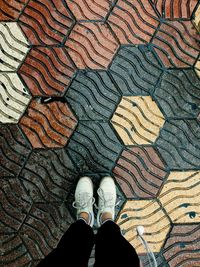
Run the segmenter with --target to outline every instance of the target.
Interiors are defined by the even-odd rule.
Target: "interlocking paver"
[[[200,32],[200,6],[199,4],[194,14],[194,17],[193,22],[198,32]]]
[[[157,16],[151,5],[148,1],[144,0],[137,0],[133,2],[129,0],[119,0],[109,16],[108,21],[112,29],[115,33],[121,44],[142,44],[150,42],[151,39],[159,23]]]
[[[113,83],[112,77],[105,71],[97,72],[91,72],[79,72],[75,79],[74,79],[67,92],[66,95],[67,100],[73,109],[79,120],[108,120],[112,115],[115,109],[121,98],[117,85]]]
[[[72,63],[67,52],[66,48],[50,47],[39,47],[31,49],[31,50],[20,68],[19,72],[26,83],[31,92],[34,96],[37,95],[41,96],[45,95],[50,96],[57,96],[62,95],[70,82],[75,73],[76,69]]]
[[[28,0],[20,0],[22,1],[12,0],[9,1],[5,0],[1,0],[0,13],[0,21],[13,21],[17,19],[24,8]]]
[[[103,69],[107,68],[116,52],[119,46],[119,45],[115,39],[106,23],[97,22],[93,23],[89,22],[90,23],[80,23],[76,24],[71,33],[65,44],[71,57],[76,65],[79,69],[83,69],[87,68],[94,69]]]
[[[200,37],[196,30],[192,25],[191,21],[164,21],[161,25],[154,38],[152,42],[154,44],[155,50],[165,66],[169,68],[169,67],[174,68],[174,67],[181,68],[192,66],[195,62],[199,54],[200,48],[199,41]]]
[[[179,19],[177,18],[185,19],[189,19],[191,16],[194,9],[198,2],[198,0],[183,0],[179,1],[173,0],[152,0],[160,14],[163,18],[172,19]]]
[[[35,99],[30,104],[25,114],[21,119],[19,124],[34,148],[57,147],[63,147],[67,143],[75,128],[77,124],[77,121],[73,114],[67,105],[64,103],[57,101],[51,103],[45,104],[38,103]]]
[[[21,27],[31,44],[36,45],[50,45],[57,44],[61,43],[69,32],[74,23],[73,19],[69,11],[66,6],[66,0],[59,2],[55,0],[41,0],[39,1],[35,0],[31,0],[25,8],[19,19]]]
[[[165,166],[164,162],[160,158],[156,150],[152,147],[132,147],[134,148],[127,149],[123,151],[118,160],[114,169],[113,170],[116,180],[127,198],[155,198],[157,195],[166,176]]]

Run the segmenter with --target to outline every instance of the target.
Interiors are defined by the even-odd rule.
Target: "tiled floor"
[[[123,234],[137,250],[144,262],[144,266],[148,266],[145,252],[136,235],[136,226],[141,225],[145,226],[145,237],[156,256],[159,267],[187,267],[200,266],[200,94],[200,3],[195,0],[41,0],[0,0],[0,145],[1,149],[0,210],[0,265],[9,267],[36,266],[39,261],[55,247],[64,232],[75,219],[71,205],[74,191],[78,178],[83,175],[91,175],[96,189],[102,176],[109,174],[116,179],[118,196],[121,202],[117,208],[116,222],[120,225]],[[90,265],[95,257],[92,252]]]

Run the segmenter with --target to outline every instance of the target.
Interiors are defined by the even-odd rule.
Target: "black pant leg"
[[[95,241],[95,236],[91,227],[82,220],[79,220],[72,224],[63,236],[58,244],[56,249],[55,249],[48,255],[39,263],[38,267],[48,267],[52,266],[61,267],[87,267],[89,258]]]
[[[96,236],[96,244],[95,263],[94,267],[112,267],[110,266],[117,267],[139,267],[140,265],[138,256],[135,250],[131,244],[123,237],[121,233],[120,228],[118,225],[111,221],[107,221],[109,222],[106,222],[100,227]]]

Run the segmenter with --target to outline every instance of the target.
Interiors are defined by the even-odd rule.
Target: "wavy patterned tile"
[[[121,44],[144,44],[150,42],[151,39],[159,23],[157,16],[153,8],[149,2],[145,0],[138,0],[134,1],[134,3],[130,0],[119,0],[108,18],[108,21],[112,29],[115,33]]]
[[[117,222],[121,229],[124,234],[124,236],[135,248],[138,254],[147,253],[144,247],[139,240],[137,236],[136,227],[140,225],[144,226],[145,230],[144,235],[145,240],[147,241],[152,252],[159,252],[165,241],[166,237],[169,232],[170,228],[170,222],[169,220],[156,200],[128,200],[120,214],[120,216]]]
[[[196,118],[200,110],[200,81],[197,76],[193,70],[172,70],[165,72],[161,79],[161,81],[154,94],[156,100],[160,107],[162,107],[162,110],[166,117],[171,118]]]
[[[109,123],[103,122],[85,121],[79,122],[79,124],[69,143],[66,148],[66,149],[70,156],[73,161],[77,166],[80,172],[90,171],[94,173],[95,172],[106,172],[110,171],[113,167],[114,162],[116,161],[121,151],[122,146],[116,137]]]
[[[162,253],[154,253],[154,254],[157,264],[158,267],[169,267],[169,266],[167,262],[163,256]],[[149,267],[149,262],[147,254],[145,255],[139,255],[140,259],[142,263],[142,267]]]
[[[170,122],[167,122],[161,132],[156,144],[163,158],[171,170],[172,169],[186,169],[199,168],[200,156],[200,138],[199,123],[195,120],[170,120]]]
[[[5,23],[1,22],[0,25],[0,44],[1,42],[0,56],[1,60],[0,61],[0,71],[16,71],[19,66],[27,54],[29,45],[20,28],[16,22],[9,22]]]
[[[72,186],[75,182],[78,175],[74,164],[66,152],[62,149],[58,149],[56,150],[36,151],[32,153],[29,159],[25,165],[20,175],[20,179],[32,199],[35,203],[38,202],[44,203],[48,202],[63,201],[66,199],[70,192]]]
[[[152,100],[151,96],[139,96],[137,97],[123,97],[116,110],[111,120],[111,122],[121,138],[125,145],[131,145],[140,144],[138,145],[147,144],[152,144],[157,138],[159,134],[160,130],[163,126],[165,121],[163,116],[156,103]]]
[[[31,207],[31,201],[23,187],[17,179],[1,179],[0,182],[0,196],[1,200],[0,213],[0,230],[1,234],[4,233],[10,233],[19,230],[23,223]]]
[[[2,178],[13,177],[18,175],[22,167],[31,151],[30,146],[26,143],[22,134],[19,129],[16,125],[8,125],[0,124],[0,149],[1,153],[0,170],[0,177]]]
[[[62,95],[73,77],[76,70],[69,57],[67,53],[66,48],[56,47],[39,47],[37,48],[33,48],[29,53],[26,59],[20,68],[19,72],[26,83],[31,92],[34,96],[37,95],[41,96],[46,95],[52,96],[55,95]]]
[[[0,261],[4,263],[5,265],[10,267],[21,266],[37,266],[40,260],[46,256],[57,244],[59,240],[68,227],[73,222],[69,213],[64,205],[60,203],[54,203],[50,204],[33,204],[33,205],[22,227],[18,233],[9,234],[5,234],[1,236],[2,245],[1,246],[1,250]]]
[[[200,226],[196,224],[187,225],[183,225],[179,224],[180,225],[174,225],[169,237],[165,245],[163,250],[163,254],[166,259],[168,262],[170,267],[175,267],[179,266],[184,267],[193,266],[191,267],[196,267],[200,266],[200,253],[199,255],[200,247],[200,243],[199,239],[200,233]]]
[[[195,26],[198,32],[200,32],[200,4],[199,4],[197,9],[196,10],[194,14],[193,23]]]
[[[194,69],[198,77],[200,78],[200,56],[195,64]]]
[[[20,118],[27,107],[31,98],[31,97],[24,86],[16,73],[0,73],[0,122],[5,123],[17,123]]]
[[[65,44],[70,55],[76,65],[79,69],[83,69],[87,68],[94,69],[103,69],[107,68],[111,61],[119,46],[119,45],[112,34],[107,24],[99,22],[90,22],[88,23],[80,23],[76,24],[68,38]]]
[[[181,1],[173,0],[152,0],[160,14],[163,18],[172,19],[177,19],[181,18],[190,19],[190,18],[195,7],[198,2],[198,0],[179,0]]]
[[[28,0],[23,0],[19,1],[15,0],[1,0],[0,11],[0,21],[12,21],[18,19],[19,16],[21,12],[24,8]]]
[[[74,0],[72,1],[68,1],[68,6],[78,21],[79,20],[103,20],[106,16],[108,13],[114,2],[114,0],[103,0],[99,1],[89,0]]]
[[[112,78],[107,72],[103,71],[94,72],[88,71],[79,72],[67,91],[66,96],[67,100],[77,116],[81,120],[108,120],[112,115],[116,107],[116,106],[120,99],[120,95],[118,91],[118,87],[114,84]]]
[[[191,21],[164,21],[161,25],[152,42],[154,46],[155,50],[163,63],[167,68],[173,67],[182,68],[190,66],[194,64],[198,56],[200,49],[199,40],[200,42],[200,37],[196,30],[192,25]]]
[[[109,70],[114,80],[118,86],[122,95],[128,95],[132,96],[137,95],[145,95],[153,90],[162,72],[161,67],[157,59],[153,53],[146,46],[132,47],[127,46],[120,49],[112,63],[110,70]]]
[[[66,6],[67,1],[65,0],[61,2],[54,0],[39,0],[41,1],[34,0],[30,0],[19,19],[21,27],[31,44],[36,45],[49,45],[58,44],[62,42],[65,37],[69,32],[74,23],[71,15],[69,11]]]
[[[159,199],[163,207],[167,212],[168,215],[171,219],[173,223],[199,223],[200,221],[200,180],[200,171],[190,171],[184,172],[183,170],[179,172],[171,172],[165,183],[159,196]]]
[[[21,119],[19,124],[34,148],[63,147],[67,143],[75,128],[77,124],[77,121],[73,114],[69,108],[66,104],[59,101],[55,101],[51,103],[47,104],[41,104],[36,102],[34,99],[30,104],[25,115]]]
[[[134,148],[124,150],[119,158],[113,171],[116,180],[127,198],[151,198],[156,197],[160,189],[164,179],[166,175],[165,167],[164,163],[153,147],[132,147]]]

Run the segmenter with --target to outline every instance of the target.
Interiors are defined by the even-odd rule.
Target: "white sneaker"
[[[98,206],[97,223],[99,227],[102,225],[101,218],[102,213],[107,212],[111,213],[112,215],[112,219],[114,222],[115,214],[115,209],[117,196],[116,192],[116,188],[115,183],[112,177],[104,177],[101,181],[99,188],[97,191],[98,195],[99,195]]]
[[[89,221],[88,223],[92,228],[94,224],[94,218],[93,205],[95,201],[95,199],[93,196],[93,185],[92,180],[88,177],[82,177],[78,182],[76,187],[75,194],[75,200],[72,205],[73,207],[77,209],[77,219],[79,218],[79,214],[82,212],[85,212],[89,214]]]

